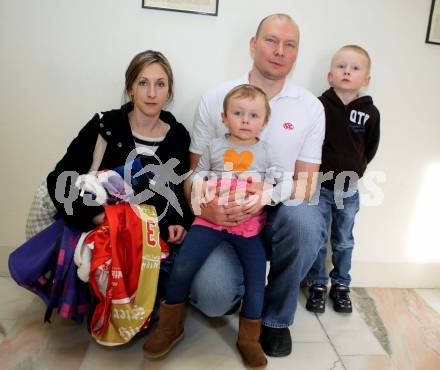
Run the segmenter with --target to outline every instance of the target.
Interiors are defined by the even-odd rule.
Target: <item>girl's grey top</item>
[[[265,182],[272,185],[267,191],[267,195],[270,196],[271,201],[270,205],[275,205],[290,198],[293,184],[293,173],[285,170],[281,165],[274,151],[268,143],[260,140],[256,143],[251,145],[239,145],[228,142],[229,133],[224,136],[214,139],[203,153],[197,167],[192,175],[193,179],[197,176],[206,179],[223,179],[234,178],[246,180],[250,177],[257,182]]]

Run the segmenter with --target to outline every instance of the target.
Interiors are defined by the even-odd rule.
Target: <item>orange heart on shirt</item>
[[[238,153],[233,149],[227,149],[224,154],[224,170],[241,171],[246,171],[252,163],[253,159],[253,153],[250,151],[245,151]]]

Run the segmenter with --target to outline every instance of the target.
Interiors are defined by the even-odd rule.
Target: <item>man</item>
[[[299,43],[299,30],[295,22],[286,14],[274,14],[263,19],[258,27],[256,34],[250,41],[250,48],[254,61],[251,71],[240,79],[224,83],[203,96],[199,105],[192,132],[191,153],[191,167],[195,168],[203,151],[211,139],[226,134],[226,128],[221,121],[222,101],[228,90],[242,83],[249,83],[259,87],[269,96],[272,115],[260,138],[273,145],[284,167],[292,170],[295,185],[291,200],[276,207],[267,207],[268,215],[264,233],[270,258],[270,269],[265,294],[261,343],[268,356],[285,356],[290,354],[292,346],[289,327],[293,322],[301,279],[305,276],[315,259],[318,251],[310,249],[320,237],[318,208],[308,204],[313,188],[313,174],[319,171],[325,126],[324,112],[321,103],[309,92],[293,84],[287,77],[296,61]],[[208,316],[218,316],[234,311],[243,295],[243,276],[239,260],[230,245],[222,244],[210,256],[196,276],[191,288],[191,302]],[[219,205],[216,198],[202,208],[202,217],[216,224],[231,226],[248,218],[263,207],[252,207],[251,212],[242,205],[232,202],[225,205]],[[192,185],[186,183],[186,194],[189,200]],[[254,191],[257,196],[262,191],[255,187]],[[301,196],[304,202],[298,201]]]

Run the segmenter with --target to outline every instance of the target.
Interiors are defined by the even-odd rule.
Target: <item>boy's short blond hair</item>
[[[347,49],[352,50],[359,53],[366,57],[367,60],[367,64],[368,72],[369,73],[371,69],[371,59],[368,52],[365,49],[358,45],[354,44],[350,44],[348,45],[342,46],[334,55],[331,62],[333,64],[334,57],[341,51]]]
[[[232,98],[243,99],[254,99],[259,96],[260,96],[264,99],[265,105],[266,116],[265,117],[264,124],[266,124],[270,118],[271,110],[267,96],[261,88],[248,84],[242,84],[235,87],[231,90],[228,93],[225,97],[223,103],[223,111],[226,116],[227,114],[227,110],[229,103]]]

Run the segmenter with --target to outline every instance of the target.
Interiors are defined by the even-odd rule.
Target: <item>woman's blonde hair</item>
[[[147,50],[136,55],[131,61],[126,71],[125,76],[125,84],[124,95],[126,100],[131,100],[130,92],[136,79],[144,66],[149,65],[154,63],[158,63],[164,70],[168,78],[168,102],[172,101],[174,94],[174,86],[173,88],[174,81],[172,69],[170,64],[168,60],[161,52],[151,50]]]

